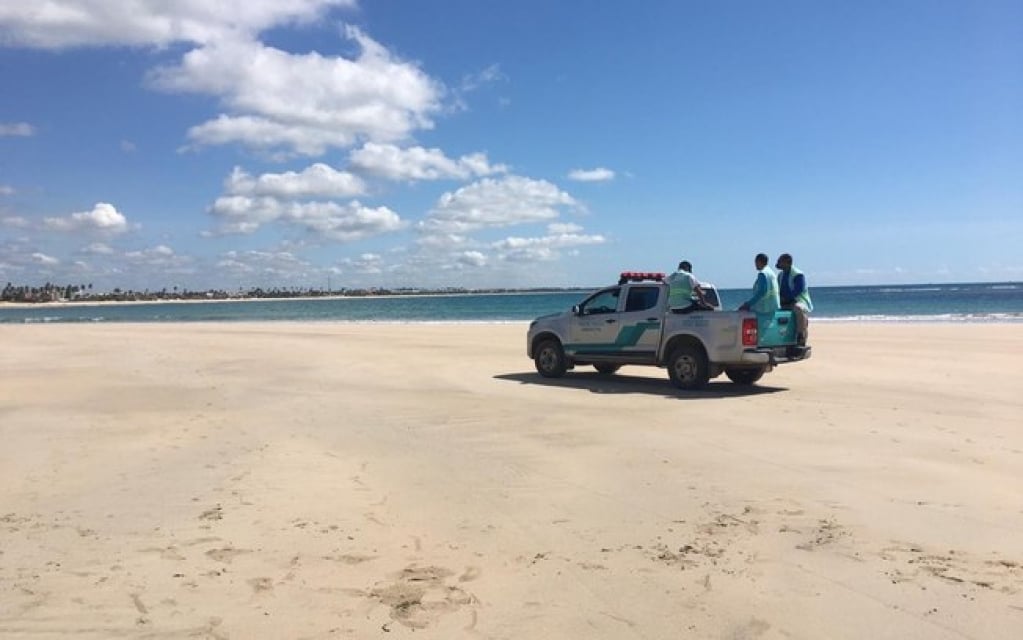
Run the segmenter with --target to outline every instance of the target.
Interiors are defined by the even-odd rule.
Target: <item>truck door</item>
[[[570,320],[569,336],[571,343],[564,345],[565,349],[572,352],[583,351],[591,351],[595,349],[605,350],[616,341],[618,330],[618,311],[622,287],[611,287],[597,292],[579,304],[576,312]]]
[[[643,285],[635,284],[610,288],[598,292],[579,305],[578,313],[572,318],[569,334],[572,342],[564,347],[572,353],[580,354],[648,353],[652,355],[656,353],[660,336],[661,322],[659,300],[663,287],[656,285]]]
[[[622,311],[619,315],[620,332],[617,341],[622,351],[639,354],[655,355],[660,342],[662,316],[660,296],[667,291],[664,287],[656,285],[633,284],[628,286]]]

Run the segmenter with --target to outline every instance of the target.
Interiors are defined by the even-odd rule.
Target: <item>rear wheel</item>
[[[621,365],[603,363],[593,365],[597,372],[603,374],[608,375],[613,374],[618,371],[621,367]]]
[[[694,390],[702,387],[709,381],[709,368],[706,356],[699,346],[692,344],[684,344],[674,349],[669,356],[667,366],[670,379],[675,386],[684,390]]]
[[[725,370],[726,376],[734,383],[744,385],[751,385],[758,381],[764,375],[765,371],[763,368],[730,368]]]
[[[543,377],[552,378],[561,377],[565,372],[567,367],[563,350],[561,344],[555,339],[548,339],[541,342],[538,346],[535,353],[534,361],[537,372]]]

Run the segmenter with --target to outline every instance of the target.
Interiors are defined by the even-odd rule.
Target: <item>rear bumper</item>
[[[744,350],[741,359],[742,364],[775,366],[781,364],[809,359],[812,355],[812,346],[789,346],[787,347],[764,347]]]
[[[773,364],[772,357],[770,353],[766,351],[756,350],[745,350],[741,355],[740,361],[744,364],[755,365],[768,365]]]

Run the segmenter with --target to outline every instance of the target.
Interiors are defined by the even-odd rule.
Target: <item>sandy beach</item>
[[[720,377],[701,393],[678,393],[659,368],[628,367],[608,378],[583,367],[554,382],[537,377],[524,351],[525,324],[256,324],[0,325],[0,638],[766,638],[1019,639],[1023,631],[1023,325],[814,324],[812,361],[778,368],[755,387],[739,387]]]

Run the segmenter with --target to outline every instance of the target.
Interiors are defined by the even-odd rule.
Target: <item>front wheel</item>
[[[685,344],[674,349],[669,356],[667,363],[669,378],[676,387],[685,390],[694,390],[702,387],[709,381],[709,367],[706,356],[700,347],[692,344]]]
[[[537,372],[543,377],[552,378],[560,377],[565,373],[567,366],[563,350],[560,343],[556,340],[552,339],[547,339],[540,343],[537,348],[535,354],[534,361]]]
[[[762,378],[765,372],[764,368],[730,368],[725,370],[726,376],[734,383],[742,385],[752,385]]]
[[[621,365],[602,363],[593,365],[597,372],[601,374],[608,375],[613,374],[620,369]]]

